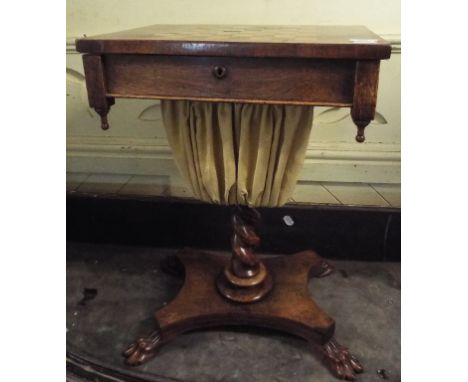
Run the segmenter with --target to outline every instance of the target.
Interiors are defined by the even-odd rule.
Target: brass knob
[[[215,66],[213,69],[213,74],[216,78],[220,79],[224,78],[227,74],[227,69],[223,66]]]

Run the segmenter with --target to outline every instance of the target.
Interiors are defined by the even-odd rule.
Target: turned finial
[[[110,106],[106,108],[95,108],[95,111],[99,114],[101,121],[101,128],[102,130],[106,130],[110,128],[108,121],[107,116],[110,109]]]
[[[107,118],[107,116],[101,116],[101,129],[103,130],[107,130],[109,128],[109,124]]]
[[[361,143],[365,141],[365,137],[364,133],[365,127],[370,123],[370,119],[369,121],[362,121],[354,120],[353,118],[353,121],[357,127],[357,134],[355,138],[357,142]]]
[[[356,136],[355,138],[357,142],[361,143],[365,141],[364,128],[358,127],[357,131],[358,131]]]

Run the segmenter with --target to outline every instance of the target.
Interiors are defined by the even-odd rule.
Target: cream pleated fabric
[[[178,167],[182,174],[189,182],[196,197],[205,201],[218,204],[241,204],[253,207],[262,206],[280,206],[287,202],[293,191],[305,154],[312,125],[313,108],[304,106],[246,104],[161,100],[163,119],[169,141]]]

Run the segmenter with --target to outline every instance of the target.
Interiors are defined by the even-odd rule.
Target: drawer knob
[[[213,74],[216,78],[221,79],[225,77],[227,73],[227,69],[223,66],[215,66],[213,69]]]

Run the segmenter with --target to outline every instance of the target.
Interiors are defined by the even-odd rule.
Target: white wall
[[[400,34],[400,2],[396,0],[302,0],[238,0],[234,1],[218,0],[97,0],[67,0],[67,36],[89,35],[155,24],[288,24],[305,25],[310,24],[365,25],[379,34]]]
[[[291,0],[287,2],[277,0],[199,1],[99,0],[69,1],[67,5],[67,151],[68,190],[130,194],[190,196],[190,192],[180,178],[171,156],[162,124],[158,102],[142,100],[116,100],[109,117],[111,128],[107,131],[100,130],[97,115],[88,107],[81,58],[74,49],[74,39],[79,36],[104,33],[159,23],[172,24],[195,23],[216,24],[334,24],[338,25],[363,24],[393,43],[392,59],[382,62],[376,120],[366,130],[366,142],[360,145],[354,141],[355,127],[349,117],[349,109],[317,108],[306,160],[293,198],[295,202],[314,203],[390,206],[400,206],[400,1],[366,0],[343,0],[333,1]]]

